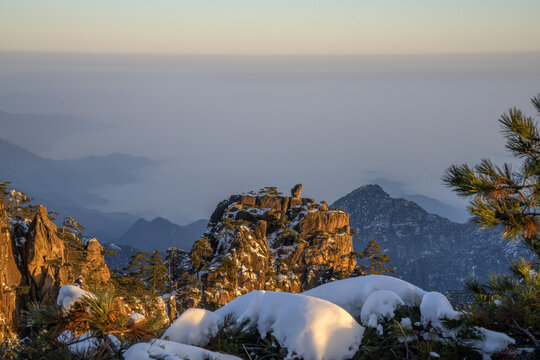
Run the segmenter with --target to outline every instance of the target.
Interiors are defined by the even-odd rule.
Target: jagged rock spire
[[[294,198],[299,198],[301,195],[301,191],[303,187],[303,185],[301,184],[296,184],[291,190],[291,196]]]

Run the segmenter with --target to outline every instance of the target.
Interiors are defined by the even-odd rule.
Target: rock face
[[[183,289],[195,303],[199,302],[206,306],[223,305],[235,298],[254,290],[268,290],[298,292],[303,291],[335,278],[349,275],[354,269],[356,261],[353,251],[348,214],[339,210],[330,210],[312,199],[295,197],[263,195],[234,195],[219,204],[211,217],[209,226],[211,230],[195,243],[191,255],[192,268],[188,271],[193,274],[188,286]]]
[[[56,225],[50,221],[45,207],[40,206],[37,214],[31,224],[26,236],[26,240],[20,248],[20,253],[27,277],[27,282],[30,289],[30,297],[37,300],[41,305],[49,305],[54,304],[60,287],[69,283],[69,276],[68,269],[62,265],[66,263],[65,254],[65,249],[63,241],[58,238]]]
[[[22,276],[17,266],[14,256],[14,251],[10,235],[8,218],[4,208],[4,203],[0,199],[0,279],[1,283],[0,294],[0,343],[14,335],[13,331],[17,325],[17,321],[18,309],[20,309],[20,303],[17,296],[18,289],[21,284]]]
[[[80,276],[87,279],[90,278],[94,281],[98,283],[107,283],[110,279],[110,272],[104,257],[104,250],[100,243],[94,238],[88,241],[86,245],[85,258],[85,265],[86,266],[82,267]]]
[[[70,266],[67,261],[67,250],[65,244],[57,235],[58,231],[56,226],[49,218],[45,207],[39,206],[33,218],[30,222],[19,219],[11,219],[0,201],[0,224],[3,231],[0,234],[0,277],[2,284],[0,291],[0,340],[17,333],[17,320],[27,304],[33,301],[42,305],[54,304],[61,286],[73,283],[77,277],[91,278],[93,283],[107,283],[110,277],[109,271],[105,262],[101,245],[94,239],[90,240],[84,248],[83,260],[79,267]]]
[[[351,226],[357,231],[354,241],[355,250],[361,251],[370,240],[375,240],[381,245],[381,249],[389,254],[397,276],[425,289],[441,291],[463,288],[463,281],[468,277],[474,276],[484,281],[490,273],[500,273],[508,270],[508,265],[512,259],[522,257],[531,258],[532,254],[517,243],[510,243],[501,238],[501,232],[497,230],[482,230],[475,223],[460,224],[427,212],[414,202],[403,199],[392,199],[379,185],[366,185],[337,200],[332,206],[345,210],[350,214]]]

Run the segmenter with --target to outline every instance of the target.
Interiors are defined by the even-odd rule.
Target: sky
[[[536,15],[540,13],[540,2],[536,0],[384,0],[335,0],[331,1],[285,0],[261,1],[247,0],[213,1],[162,0],[145,1],[135,0],[105,0],[83,1],[61,0],[36,1],[2,0],[0,4],[0,50],[20,51],[172,54],[414,54],[437,53],[522,52],[539,52],[540,46],[537,36],[540,31],[540,23]]]

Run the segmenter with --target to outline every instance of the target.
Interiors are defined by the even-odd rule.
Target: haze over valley
[[[333,56],[228,56],[45,54],[0,52],[0,120],[3,130],[0,136],[43,157],[57,160],[122,153],[153,160],[153,166],[134,169],[135,177],[128,182],[102,181],[93,184],[86,191],[105,201],[80,204],[108,212],[127,212],[150,219],[160,216],[179,224],[187,224],[208,216],[217,202],[230,194],[257,189],[270,184],[285,189],[298,182],[307,183],[308,195],[331,202],[361,185],[369,183],[393,182],[394,187],[384,186],[395,196],[426,196],[458,209],[444,214],[458,221],[465,221],[464,203],[441,184],[440,177],[444,169],[453,163],[476,162],[483,156],[498,161],[507,160],[496,120],[511,104],[529,110],[528,100],[540,81],[540,54]]]

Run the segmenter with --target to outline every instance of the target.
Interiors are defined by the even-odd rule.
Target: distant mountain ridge
[[[104,203],[106,199],[101,198],[92,190],[104,185],[129,183],[138,179],[136,174],[140,169],[152,166],[156,163],[150,159],[123,154],[113,154],[105,156],[89,156],[77,159],[63,160],[46,159],[30,151],[7,140],[0,139],[0,181],[10,181],[15,188],[26,193],[40,203],[44,204],[50,209],[60,212],[57,220],[61,221],[66,216],[72,216],[87,228],[86,235],[109,241],[122,235],[135,221],[138,217],[127,213],[108,213],[92,209],[93,205]]]
[[[442,202],[436,199],[426,196],[418,194],[413,194],[411,195],[407,194],[402,197],[416,203],[428,212],[432,214],[436,214],[444,218],[446,218],[454,222],[462,223],[466,223],[470,217],[467,212],[465,208],[459,208]]]
[[[20,189],[31,194],[55,193],[60,194],[84,206],[100,203],[105,200],[90,191],[100,186],[135,182],[137,170],[155,165],[155,161],[142,157],[137,157],[125,154],[114,154],[103,156],[89,156],[77,159],[61,160],[46,159],[27,150],[7,140],[0,139],[0,179],[10,181]]]
[[[355,251],[361,251],[369,240],[375,240],[381,245],[381,249],[388,253],[399,277],[425,288],[442,291],[462,288],[464,279],[472,275],[484,280],[492,272],[507,272],[510,261],[521,256],[530,257],[530,252],[518,243],[511,243],[501,238],[500,230],[482,230],[475,224],[470,222],[463,224],[456,223],[437,215],[429,213],[417,204],[409,200],[393,198],[378,185],[366,185],[337,200],[332,206],[347,211],[350,215],[350,225],[357,231],[354,241]]]
[[[103,249],[114,253],[114,255],[105,254],[104,257],[108,267],[112,270],[122,273],[124,269],[128,267],[131,257],[137,253],[141,251],[129,245],[122,244],[108,243],[102,243]]]
[[[150,222],[142,218],[138,219],[121,237],[113,241],[114,243],[128,245],[138,249],[150,252],[155,249],[159,250],[164,254],[168,248],[173,247],[179,248],[190,252],[193,243],[206,231],[208,220],[201,219],[187,225],[183,226],[175,224],[161,217],[157,217]]]
[[[371,180],[370,183],[377,184],[383,188],[391,197],[407,199],[414,202],[419,205],[425,210],[430,213],[435,214],[448,219],[454,222],[465,223],[469,220],[470,216],[465,207],[457,207],[446,203],[432,197],[421,194],[411,194],[408,190],[406,184],[382,177],[378,177]]]

